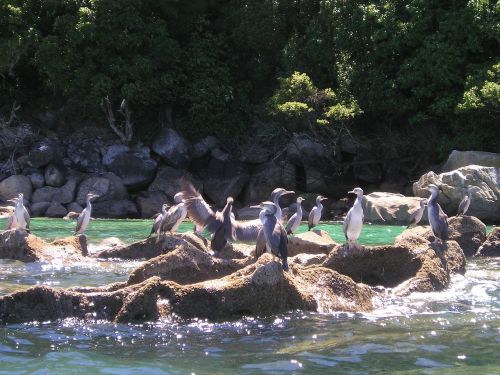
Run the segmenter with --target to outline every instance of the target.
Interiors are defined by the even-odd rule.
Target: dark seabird
[[[438,242],[442,243],[448,239],[448,227],[447,216],[442,210],[440,206],[437,202],[439,194],[439,189],[435,184],[431,184],[426,188],[431,192],[431,196],[428,200],[428,217],[429,221],[433,234],[435,238],[433,242],[434,243]]]
[[[74,234],[84,234],[85,231],[87,227],[91,217],[91,200],[94,198],[100,197],[97,195],[92,193],[88,193],[87,195],[86,202],[86,206],[83,210],[79,215],[77,219],[77,223],[76,228]]]
[[[346,239],[347,248],[350,250],[353,246],[356,247],[356,242],[361,234],[364,218],[362,203],[363,197],[363,191],[360,187],[356,187],[351,191],[347,192],[349,193],[357,195],[356,199],[353,205],[347,214],[344,220],[343,225],[344,234]]]
[[[470,186],[467,190],[467,194],[462,200],[459,205],[458,210],[458,214],[456,215],[465,215],[467,211],[469,208],[471,202],[472,196]]]
[[[288,265],[287,261],[288,253],[288,238],[285,229],[276,216],[277,206],[274,202],[266,201],[259,205],[262,209],[259,215],[262,223],[262,228],[259,233],[256,248],[256,256],[259,257],[264,251],[264,249],[273,254],[281,258],[283,270],[288,271]]]
[[[311,210],[309,214],[308,222],[309,230],[310,230],[314,227],[319,224],[321,217],[323,206],[324,205],[320,202],[328,198],[323,197],[319,194],[316,199],[316,204]]]
[[[231,220],[224,222],[224,216],[231,217],[233,199],[229,197],[223,210],[215,212],[211,208],[190,182],[183,182],[183,191],[182,191],[188,215],[197,228],[202,228],[212,234],[211,247],[216,255],[226,246],[228,239],[232,238],[233,236],[231,225]]]
[[[422,219],[425,208],[426,203],[427,205],[427,199],[423,199],[419,201],[420,206],[411,214],[410,218],[410,222],[408,226],[407,225],[407,229],[411,227],[412,226],[416,226],[420,221]]]
[[[161,209],[161,213],[157,215],[154,222],[150,233],[148,236],[148,238],[152,236],[154,232],[158,237],[160,233],[161,223],[161,222],[166,214],[167,214],[167,211],[170,206],[167,204],[163,204]]]
[[[175,205],[169,208],[165,215],[164,214],[160,226],[160,232],[163,233],[170,232],[171,234],[176,232],[178,228],[187,215],[187,210],[186,205],[183,198],[183,193],[180,192],[174,195],[174,201]]]
[[[292,194],[296,193],[293,191],[289,191],[283,188],[277,188],[272,191],[271,196],[271,201],[275,203],[277,207],[276,215],[275,215],[280,222],[282,218],[282,211],[279,202],[281,196],[288,194]]]
[[[297,229],[300,225],[302,218],[302,209],[301,204],[303,200],[304,202],[304,198],[300,197],[298,197],[296,202],[297,208],[297,212],[292,215],[288,221],[286,226],[286,230],[287,234],[293,234]]]

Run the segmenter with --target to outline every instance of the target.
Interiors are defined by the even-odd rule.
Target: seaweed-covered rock
[[[479,248],[475,255],[477,256],[500,257],[500,228],[496,226],[488,236],[483,244]]]
[[[0,234],[0,258],[19,260],[26,262],[33,262],[38,261],[49,262],[60,261],[67,262],[80,261],[83,257],[87,255],[87,242],[85,236],[68,237],[56,240],[51,243],[46,242],[40,238],[21,230],[9,230]]]
[[[328,233],[322,230],[313,230],[308,232],[300,233],[289,238],[288,249],[288,256],[292,257],[292,256],[303,253],[314,254],[328,254],[337,244],[330,236]]]

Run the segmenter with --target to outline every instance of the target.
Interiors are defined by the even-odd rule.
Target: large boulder
[[[210,280],[188,285],[181,285],[175,282],[152,277],[140,283],[124,287],[123,283],[115,283],[107,287],[75,290],[56,289],[40,286],[23,291],[0,297],[0,323],[16,323],[32,321],[42,321],[71,318],[107,320],[121,323],[156,320],[163,316],[175,315],[181,318],[195,318],[217,320],[239,318],[244,315],[266,316],[298,309],[306,311],[328,312],[335,311],[367,311],[373,308],[372,301],[374,294],[370,287],[355,283],[349,278],[329,269],[321,267],[312,267],[304,268],[294,265],[291,272],[283,272],[280,262],[273,259],[271,255],[265,253],[257,262],[217,280]]]
[[[66,171],[65,167],[57,164],[50,164],[46,166],[44,174],[45,183],[49,186],[56,187],[60,187],[65,184],[66,178]]]
[[[207,156],[211,151],[211,150],[215,148],[219,145],[219,141],[215,137],[211,136],[207,136],[199,141],[193,145],[192,152],[193,159],[194,158],[201,158]]]
[[[282,187],[289,190],[295,189],[296,185],[296,181],[295,166],[289,162],[285,161],[280,162],[271,162],[258,166],[251,176],[245,188],[244,197],[244,203],[258,203],[269,199],[271,192],[277,187]]]
[[[127,191],[120,178],[111,172],[107,172],[100,176],[91,176],[82,181],[79,186],[76,197],[76,202],[83,206],[86,204],[86,198],[88,193],[91,192],[100,196],[93,201],[98,202],[114,200],[125,200],[129,197]]]
[[[42,239],[26,232],[22,230],[10,230],[0,233],[0,259],[10,259],[19,260],[25,262],[33,262],[37,261],[48,262],[59,262],[68,263],[78,261],[82,261],[87,254],[87,244],[85,236],[69,237],[61,239],[48,243]]]
[[[456,213],[460,202],[467,193],[467,188],[471,187],[472,198],[470,206],[467,214],[476,217],[485,222],[489,222],[496,223],[500,222],[500,168],[471,165],[438,175],[433,172],[429,172],[420,177],[418,181],[413,184],[413,191],[415,196],[428,198],[430,194],[425,188],[430,184],[434,184],[441,187],[442,191],[439,196],[439,202],[443,208],[449,215]]]
[[[447,172],[452,171],[459,168],[470,165],[475,165],[500,168],[500,153],[496,153],[477,151],[463,151],[453,150],[449,156],[442,169],[443,172]]]
[[[155,140],[152,145],[152,150],[161,157],[164,162],[172,167],[182,169],[188,167],[191,160],[191,145],[180,135],[172,128],[167,128],[162,130]]]
[[[101,148],[98,142],[95,139],[81,138],[70,141],[67,150],[67,154],[72,163],[74,169],[84,172],[91,173],[96,173],[103,172],[104,168],[101,162]]]
[[[309,254],[328,254],[337,244],[330,236],[328,233],[322,230],[313,230],[297,234],[289,238],[288,247],[288,256],[292,257],[298,254],[306,253]]]
[[[380,224],[397,225],[409,225],[411,215],[420,205],[420,201],[424,198],[409,197],[399,194],[383,192],[374,192],[364,196],[364,221]],[[424,215],[422,218],[421,223],[427,223],[427,210],[424,210]]]
[[[41,142],[43,143],[38,144],[31,149],[28,155],[28,159],[27,161],[30,166],[37,168],[45,166],[51,162],[54,156],[55,151],[53,146],[46,142]]]
[[[55,202],[65,204],[71,203],[74,199],[77,184],[75,178],[70,178],[64,185],[58,188],[50,186],[46,186],[38,189],[33,193],[32,200],[33,203],[46,202]]]
[[[19,193],[23,193],[26,200],[30,200],[32,193],[32,186],[31,182],[29,178],[23,175],[14,175],[7,178],[0,182],[0,199],[5,201],[12,198],[17,197]]]
[[[169,201],[167,197],[163,192],[155,191],[143,191],[138,194],[135,201],[139,212],[140,217],[145,219],[153,217],[156,214],[160,212],[163,204]]]
[[[496,257],[500,257],[500,228],[496,226],[488,236],[483,244],[479,248],[475,255],[478,256]]]
[[[479,247],[486,239],[486,225],[477,218],[472,216],[456,216],[448,219],[449,229],[449,239],[454,240],[459,244],[466,256],[471,256],[475,255]]]
[[[37,203],[32,203],[30,207],[31,216],[33,217],[37,217],[44,216],[48,208],[51,204],[50,202],[35,202]]]
[[[207,169],[203,185],[204,192],[215,205],[222,206],[226,203],[226,199],[229,195],[235,198],[239,196],[246,184],[249,178],[246,168],[243,163],[236,161],[223,161],[216,159],[211,159]]]
[[[157,162],[150,157],[149,152],[149,148],[130,149],[124,150],[122,145],[112,145],[108,150],[103,159],[103,162],[106,167],[122,179],[123,183],[129,190],[134,191],[140,190],[146,188],[154,179],[157,168]]]
[[[160,167],[154,180],[149,187],[147,191],[156,192],[162,192],[167,195],[171,199],[173,199],[174,195],[181,191],[184,179],[191,180],[196,187],[199,188],[199,184],[195,181],[192,180],[191,174],[183,170],[176,169],[168,166]]]
[[[138,218],[139,216],[137,209],[137,207],[133,201],[125,199],[120,200],[115,200],[97,201],[94,203],[92,203],[92,216],[98,218]]]
[[[45,181],[44,174],[39,170],[35,168],[25,168],[27,169],[23,170],[23,174],[27,176],[30,179],[32,186],[33,189],[37,189],[42,187],[45,185]]]
[[[60,218],[64,217],[67,213],[67,209],[61,204],[56,202],[52,202],[46,210],[45,212],[45,216],[49,217]]]

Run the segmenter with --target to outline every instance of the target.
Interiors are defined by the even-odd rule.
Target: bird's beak
[[[259,205],[251,205],[253,206],[249,206],[249,208],[259,208],[260,210],[261,206]]]
[[[329,198],[323,197],[319,200],[321,201],[326,200]]]
[[[357,194],[353,191],[348,191],[348,194]]]
[[[293,191],[286,191],[281,195],[291,194],[295,194],[295,192]]]

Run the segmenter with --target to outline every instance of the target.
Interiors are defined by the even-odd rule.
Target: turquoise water
[[[214,324],[203,320],[180,321],[175,319],[139,325],[118,325],[107,322],[84,322],[75,320],[0,326],[0,374],[100,373],[105,374],[316,374],[337,373],[366,374],[370,373],[447,374],[500,374],[500,359],[497,354],[500,347],[500,259],[473,259],[468,262],[466,276],[455,275],[448,290],[437,293],[414,294],[407,298],[376,301],[377,309],[367,314],[315,314],[296,311],[270,317],[248,317],[235,321]],[[57,287],[101,285],[126,279],[129,272],[140,262],[87,262],[70,266],[30,264],[0,259],[0,295],[37,284],[51,285]],[[88,233],[90,243],[96,247],[103,238],[114,236],[127,243],[143,238],[149,233],[151,221],[135,220],[96,220],[91,222]],[[32,225],[33,234],[49,239],[71,235],[75,223],[58,219],[34,219]],[[404,227],[365,225],[361,239],[364,244],[392,243],[394,237],[403,231]],[[325,223],[319,227],[329,232],[336,241],[341,242],[343,237],[341,226]],[[185,222],[180,230],[191,230],[192,226]],[[0,220],[0,228],[5,227],[5,220]]]

